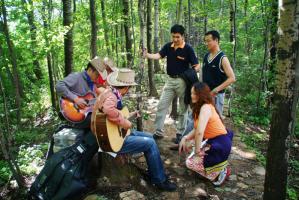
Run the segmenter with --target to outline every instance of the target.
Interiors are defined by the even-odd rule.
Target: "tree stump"
[[[136,185],[140,183],[141,179],[144,179],[145,171],[144,167],[146,164],[139,161],[140,159],[135,159],[128,155],[124,155],[118,156],[114,158],[106,153],[99,153],[92,160],[89,172],[91,180],[95,181],[96,178],[97,188],[114,186],[115,187],[126,188],[132,185]]]

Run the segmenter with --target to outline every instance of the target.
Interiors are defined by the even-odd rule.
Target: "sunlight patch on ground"
[[[156,115],[157,109],[157,107],[159,100],[153,97],[149,98],[148,98],[146,103],[145,104],[144,108],[146,111],[150,116],[150,118],[154,120]],[[167,114],[164,122],[165,125],[170,125],[175,123],[175,120],[172,119],[169,114]]]
[[[157,107],[159,100],[154,98],[155,97],[150,97],[152,98],[148,98],[146,103],[145,108],[150,111],[151,111],[151,110],[156,112]]]
[[[244,159],[254,159],[256,158],[256,154],[251,152],[245,151],[244,151],[238,147],[234,146],[232,148],[232,152],[233,154],[237,154],[239,156]]]
[[[268,132],[260,127],[256,126],[250,127],[251,126],[246,126],[245,129],[250,132],[256,132],[265,133]]]
[[[175,121],[171,118],[169,114],[167,115],[166,116],[164,123],[166,125],[170,125],[175,123]]]

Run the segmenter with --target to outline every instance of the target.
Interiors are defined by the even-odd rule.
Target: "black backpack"
[[[56,153],[52,155],[47,159],[43,168],[31,186],[29,192],[29,199],[34,200],[63,200],[72,199],[72,200],[80,198],[82,194],[86,193],[88,190],[88,180],[86,176],[90,162],[91,160],[98,150],[98,145],[95,136],[90,132],[92,131],[87,131],[75,144],[71,146],[61,150]]]

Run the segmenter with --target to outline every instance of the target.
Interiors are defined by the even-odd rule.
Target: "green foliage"
[[[96,196],[98,197],[94,200],[107,200],[109,199],[105,197],[101,195],[102,196]]]
[[[293,167],[293,171],[294,170],[296,174],[299,174],[299,160],[291,160],[290,163],[292,169]]]
[[[0,160],[0,186],[4,184],[9,180],[12,175],[12,174],[8,166],[8,163],[6,161]]]
[[[266,160],[265,153],[262,152],[261,145],[262,144],[266,143],[266,133],[256,133],[244,132],[246,133],[241,133],[241,139],[247,146],[249,148],[255,152],[257,160],[264,166],[266,166]],[[265,152],[265,149],[264,150]]]
[[[296,138],[299,138],[299,106],[297,105],[296,120],[296,122],[294,134]]]
[[[29,146],[22,145],[20,146],[18,154],[18,163],[22,172],[27,175],[35,175],[40,169],[44,162],[44,157],[45,153],[47,150],[47,144],[40,144],[27,147]]]
[[[39,143],[43,141],[47,141],[48,138],[44,130],[36,128],[26,128],[28,129],[19,130],[16,132],[15,137],[15,141],[18,146],[26,144],[28,145],[31,144],[35,144]]]
[[[295,188],[287,188],[287,190],[288,200],[297,200],[299,196],[298,195],[298,190],[297,192]]]

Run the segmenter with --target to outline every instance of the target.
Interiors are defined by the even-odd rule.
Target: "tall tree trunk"
[[[122,56],[122,67],[124,68],[128,66],[129,64],[127,62],[128,60],[126,58],[127,53],[125,49],[125,39],[126,39],[123,35],[122,33],[124,32],[124,25],[122,22],[120,25],[120,41],[121,41],[120,45]]]
[[[91,58],[94,58],[97,54],[97,31],[96,14],[96,9],[95,0],[89,0],[90,9],[90,13],[91,31],[91,41],[90,45],[91,53]],[[106,41],[106,38],[105,39]]]
[[[183,25],[185,28],[185,39],[188,43],[189,42],[188,38],[189,40],[188,24],[188,8],[187,6],[183,6]]]
[[[245,49],[248,56],[250,52],[250,42],[248,30],[248,12],[247,14],[248,10],[248,0],[245,0],[244,5],[244,11],[245,23],[244,25],[246,38],[245,41]]]
[[[66,76],[72,72],[73,68],[73,26],[72,0],[63,0],[63,26],[67,26],[69,30],[67,32],[64,37],[64,54],[65,72],[65,76]]]
[[[34,69],[34,73],[37,79],[39,80],[43,78],[42,71],[38,60],[36,47],[37,49],[37,43],[36,38],[37,36],[36,31],[36,27],[34,23],[35,19],[34,18],[34,8],[32,0],[22,0],[23,2],[24,7],[26,11],[27,18],[30,29],[31,45],[31,52],[33,61]],[[28,5],[30,6],[27,6]],[[28,8],[30,9],[27,9]]]
[[[176,23],[179,24],[183,23],[182,22],[183,8],[183,4],[182,0],[179,0],[178,4],[177,15]]]
[[[54,77],[52,63],[52,58],[51,54],[52,50],[51,48],[47,53],[47,63],[49,80],[50,88],[51,99],[52,107],[53,110],[57,110],[58,108],[56,98],[56,94],[54,88]],[[49,45],[49,39],[47,35],[47,33],[49,30],[49,24],[51,20],[51,2],[47,3],[47,0],[43,0],[43,4],[42,8],[43,12],[42,16],[43,24],[45,30],[44,32],[44,36],[47,48]],[[46,13],[48,13],[48,15],[46,18]]]
[[[159,50],[159,0],[154,0],[154,13],[155,11],[154,16],[154,51],[156,54]],[[154,68],[155,70],[153,71],[157,72],[161,71],[160,64],[159,65],[159,60],[154,60]]]
[[[290,139],[291,135],[294,133],[296,112],[296,107],[298,102],[299,80],[299,14],[299,1],[294,1],[282,0],[279,8],[280,14],[278,27],[279,40],[277,46],[277,71],[274,94],[274,108],[272,114],[269,143],[267,153],[267,158],[263,200],[275,200],[286,199],[286,193],[288,170]]]
[[[267,80],[268,86],[268,91],[270,91],[270,93],[274,93],[274,78],[275,72],[276,54],[277,48],[276,46],[278,38],[277,32],[278,12],[278,1],[274,0],[272,0],[271,3],[271,8],[270,27],[270,57],[268,69],[269,71],[268,82]],[[272,95],[268,97],[267,102],[267,106],[268,110],[270,110],[273,99],[273,97]]]
[[[233,58],[232,67],[235,68],[236,60],[236,9],[237,7],[236,0],[230,0],[230,22],[231,26],[230,35],[230,41],[232,42],[233,46]]]
[[[202,1],[204,10],[204,17],[203,19],[204,23],[204,27],[203,29],[204,35],[207,31],[208,17],[208,13],[206,4],[206,0],[204,0]]]
[[[5,58],[4,56],[3,49],[0,41],[0,61],[4,66],[6,70],[6,73],[10,80],[9,86],[13,84],[13,76],[9,68]],[[9,124],[9,113],[3,112],[5,113],[5,118],[4,123],[6,126],[6,130],[4,132],[9,133],[8,135],[7,133],[8,145],[11,146],[13,145],[13,134],[10,134],[9,127],[10,127]],[[3,96],[4,109],[2,109],[6,112],[8,104],[7,106],[6,96]],[[2,85],[3,91],[3,95],[5,95],[4,86],[3,87]],[[0,75],[1,77],[1,72]],[[3,85],[3,83],[1,84]]]
[[[129,68],[129,66],[131,67],[133,63],[132,62],[132,41],[130,28],[129,11],[129,0],[123,0],[123,13],[124,27],[126,42],[126,46],[127,64]]]
[[[76,0],[73,0],[73,13],[75,13],[77,9],[76,2]]]
[[[115,25],[115,51],[117,62],[116,63],[118,67],[119,65],[119,54],[118,47],[119,49],[118,44],[118,40],[119,36],[118,31],[118,25]]]
[[[13,79],[14,81],[13,76],[13,75],[11,71],[8,66],[8,63],[6,61],[2,45],[2,41],[0,41],[0,57],[2,60],[2,62],[5,68],[7,76],[8,76],[11,86],[12,85],[14,84]],[[2,24],[0,24],[1,25],[0,29],[1,31]]]
[[[106,46],[107,54],[110,55],[111,55],[110,45],[109,38],[109,32],[107,24],[106,14],[105,7],[105,1],[103,0],[101,0],[101,5],[102,17],[104,29],[104,37]]]
[[[133,42],[132,40],[133,44],[133,49],[132,62],[134,65],[134,60],[136,52],[136,48],[135,43],[136,43],[135,30],[135,20],[134,9],[133,0],[130,0],[130,4],[131,16],[131,26],[132,32]]]
[[[266,82],[265,73],[267,64],[268,56],[268,47],[269,29],[269,21],[270,21],[267,13],[266,12],[267,8],[268,7],[264,6],[263,1],[261,1],[261,5],[263,17],[263,21],[264,25],[265,28],[263,32],[264,38],[264,50],[263,61],[261,65],[261,69],[259,83],[259,88],[257,100],[257,105],[256,107],[257,115],[260,111],[260,107],[261,95],[262,91],[264,91],[267,89],[265,88]]]
[[[16,180],[19,187],[23,187],[24,185],[24,180],[20,172],[19,166],[17,164],[14,160],[14,157],[11,157],[12,153],[11,152],[11,143],[7,137],[5,136],[5,132],[9,135],[13,134],[9,127],[9,119],[8,114],[7,101],[3,86],[1,74],[0,75],[0,93],[3,99],[4,115],[5,119],[4,122],[6,129],[5,131],[1,130],[0,131],[0,144],[1,148],[4,158],[7,162],[15,180]]]
[[[188,0],[188,40],[187,40],[191,45],[191,0]]]
[[[152,11],[151,13],[152,7],[152,0],[147,0],[147,48],[149,53],[152,53]],[[148,69],[149,87],[149,96],[158,96],[158,94],[155,85],[154,78],[153,61],[150,59],[148,59]]]
[[[145,48],[145,40],[144,42],[145,34],[145,16],[144,18],[145,12],[145,6],[146,0],[138,0],[138,12],[140,23],[140,47],[141,49]],[[137,109],[140,102],[142,102],[142,89],[141,85],[143,77],[144,65],[144,60],[141,56],[140,58],[140,68],[139,79],[138,83],[139,83],[136,88],[137,98]],[[140,118],[137,118],[137,130],[143,130],[143,128],[142,117],[138,117]]]
[[[220,0],[220,5],[219,16],[222,16],[223,14],[224,0]],[[245,0],[245,1],[246,1],[247,0]]]
[[[15,93],[16,97],[15,98],[17,110],[17,120],[18,124],[19,124],[21,117],[21,97],[25,96],[24,95],[20,81],[19,74],[17,67],[17,58],[14,50],[14,46],[13,43],[10,38],[7,20],[7,14],[4,0],[1,0],[1,6],[3,18],[3,22],[1,22],[2,24],[3,30],[8,48],[9,53],[10,57],[10,61],[12,65],[13,71],[13,80],[15,89]]]

